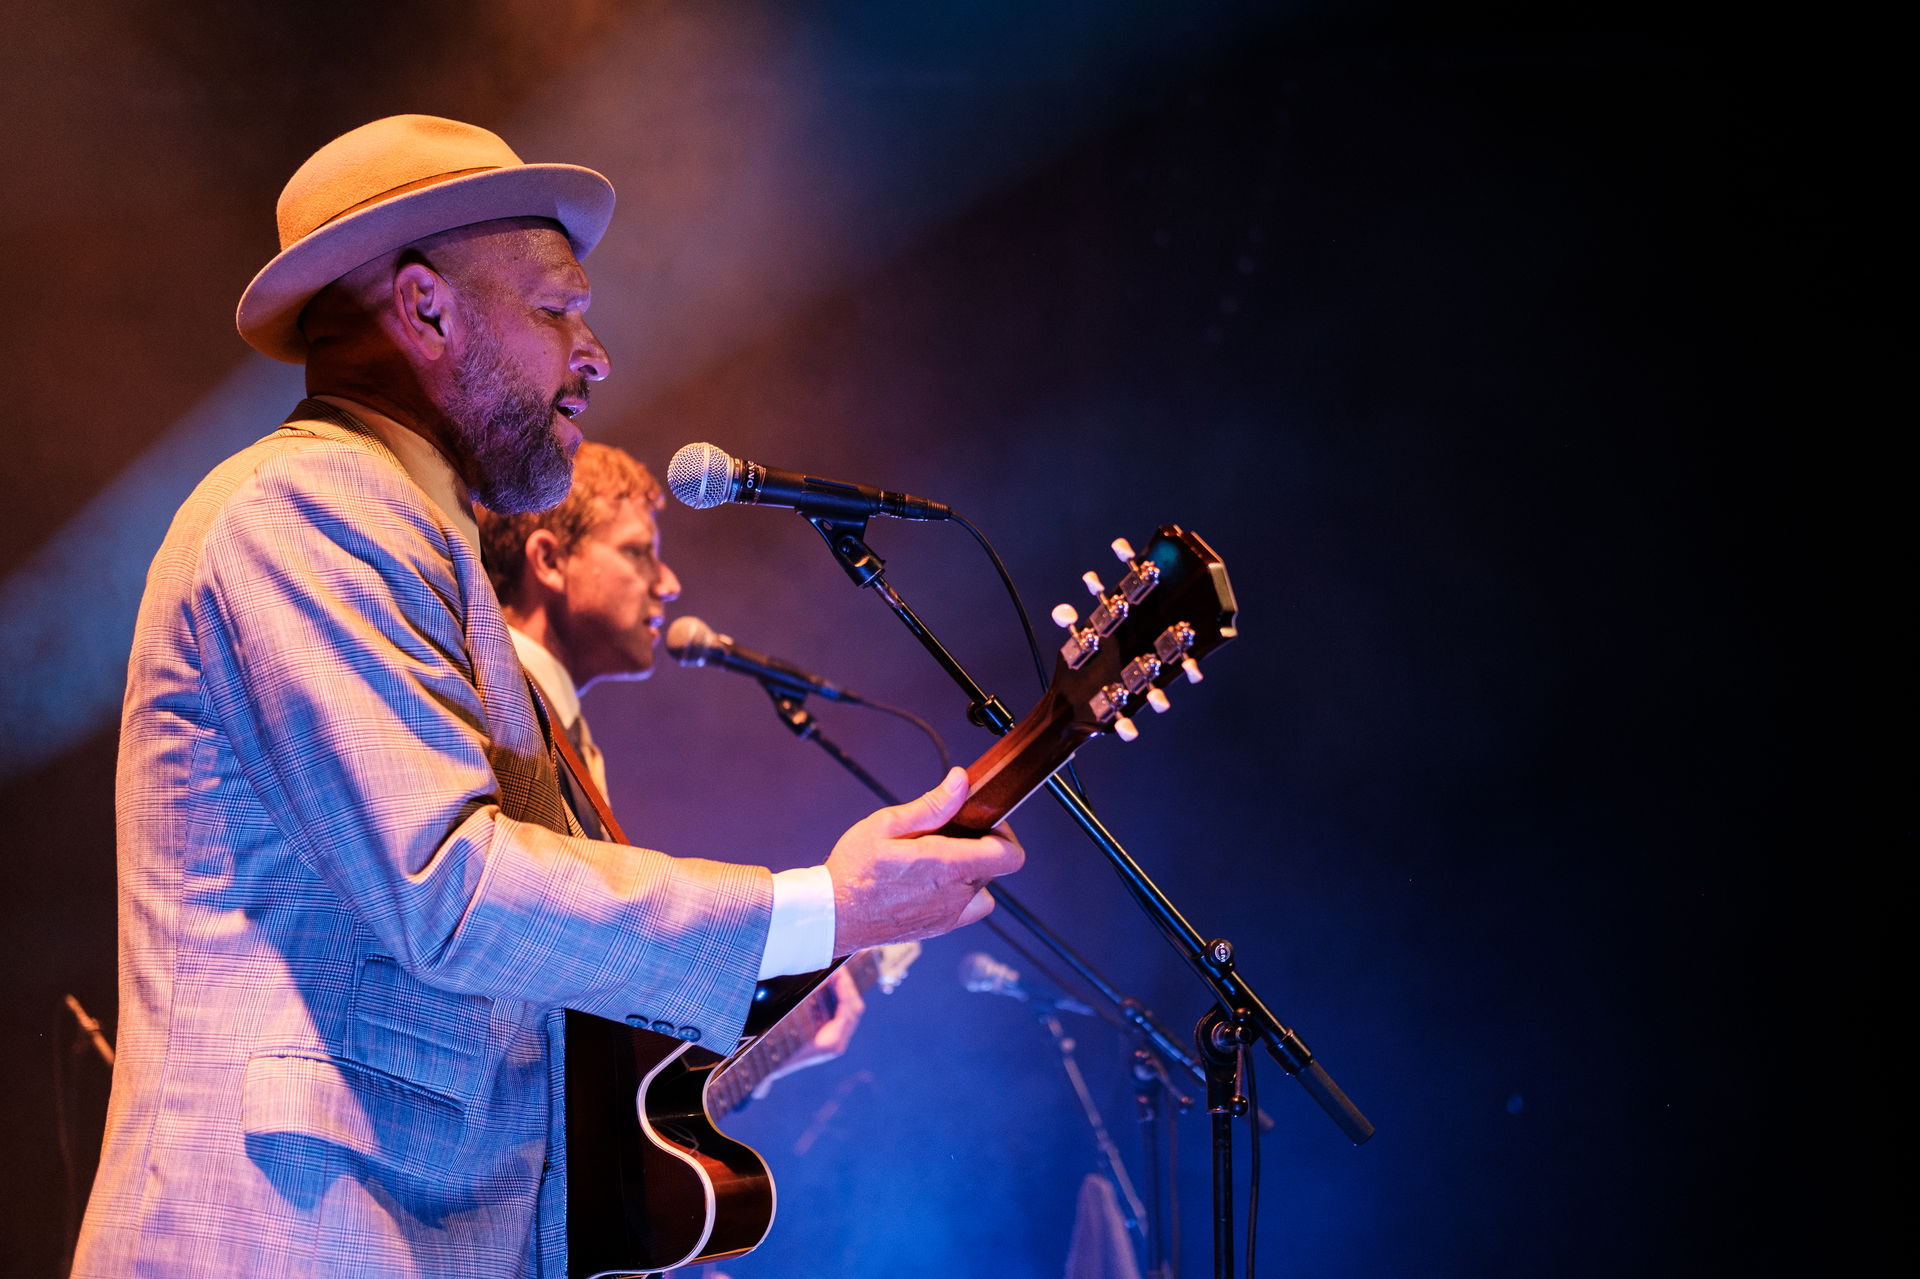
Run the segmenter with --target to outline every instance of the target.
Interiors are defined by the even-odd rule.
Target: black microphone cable
[[[718,634],[703,619],[682,613],[666,631],[666,651],[679,665],[701,667],[712,665],[754,678],[771,696],[801,698],[816,693],[834,701],[871,708],[897,717],[914,725],[930,739],[941,761],[942,775],[953,767],[946,743],[928,721],[906,709],[872,699],[769,656],[745,649],[729,636]]]
[[[972,536],[987,556],[1007,592],[1016,611],[1042,692],[1048,687],[1049,677],[1027,607],[1002,558],[990,541],[974,524],[955,509],[951,514],[951,520],[960,525]],[[1086,792],[1070,759],[1062,769],[1068,786],[1081,800],[1086,801]]]
[[[952,770],[953,765],[948,748],[941,736],[927,720],[903,708],[862,697],[849,700],[854,704],[861,705],[896,716],[911,723],[921,730],[931,741],[939,755],[941,762],[941,776]]]

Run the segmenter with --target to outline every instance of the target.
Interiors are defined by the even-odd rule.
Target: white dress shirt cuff
[[[760,979],[818,971],[832,962],[836,920],[833,881],[825,865],[775,872],[773,876],[773,905],[768,940],[759,973]]]

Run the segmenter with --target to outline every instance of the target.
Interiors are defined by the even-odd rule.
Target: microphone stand
[[[1076,1042],[1061,1025],[1056,1006],[1050,1002],[1040,1002],[1037,1007],[1037,1017],[1053,1037],[1061,1055],[1062,1066],[1077,1097],[1092,1131],[1098,1153],[1125,1206],[1125,1226],[1130,1233],[1138,1234],[1144,1243],[1150,1235],[1147,1210],[1131,1181],[1119,1152],[1109,1133],[1077,1062]]]
[[[1372,1137],[1373,1125],[1334,1082],[1298,1035],[1278,1019],[1241,976],[1235,963],[1235,946],[1225,938],[1204,940],[1080,797],[1056,774],[1045,782],[1049,790],[1110,861],[1131,896],[1210,991],[1216,1004],[1196,1025],[1196,1044],[1207,1063],[1210,1112],[1214,1113],[1215,1272],[1217,1279],[1232,1279],[1234,1268],[1232,1237],[1231,1118],[1247,1113],[1248,1046],[1259,1042],[1357,1146]],[[985,692],[885,580],[884,561],[864,542],[867,520],[801,512],[820,535],[855,585],[874,590],[969,699],[968,719],[1004,736],[1016,722],[998,698]]]
[[[1003,885],[996,883],[988,888],[998,905],[1044,944],[1118,1012],[1141,1042],[1140,1048],[1161,1061],[1177,1065],[1196,1082],[1205,1084],[1205,1069],[1157,1019],[1151,1010],[1132,997],[1123,995],[1055,933],[1043,923]],[[1274,1120],[1263,1109],[1257,1116],[1263,1131],[1271,1131]],[[1184,1111],[1192,1099],[1176,1092],[1176,1100]]]
[[[1147,1241],[1148,1267],[1146,1279],[1177,1279],[1177,1262],[1168,1260],[1170,1252],[1176,1256],[1179,1250],[1179,1207],[1175,1181],[1177,1177],[1177,1131],[1166,1114],[1166,1101],[1170,1096],[1178,1112],[1187,1113],[1193,1101],[1174,1087],[1164,1061],[1142,1044],[1133,1050],[1131,1067],[1135,1082],[1136,1119],[1142,1131],[1146,1157],[1147,1191],[1149,1206]],[[1162,1187],[1163,1156],[1160,1142],[1163,1131],[1169,1135],[1164,1160],[1166,1188]],[[1164,1203],[1169,1230],[1157,1224]]]
[[[1169,1103],[1181,1115],[1191,1110],[1194,1100],[1178,1087],[1168,1066],[1174,1065],[1204,1082],[1204,1071],[1139,1000],[1123,996],[1000,883],[989,887],[999,911],[1009,914],[1114,1008],[1130,1035],[1129,1070],[1135,1082],[1136,1118],[1142,1137],[1146,1190],[1142,1232],[1146,1267],[1144,1279],[1174,1279],[1178,1263],[1169,1260],[1169,1239],[1177,1251],[1179,1201],[1162,1190],[1162,1167],[1168,1169],[1166,1187],[1173,1185],[1172,1143],[1162,1150],[1162,1130],[1173,1131],[1163,1120]],[[987,925],[1038,968],[1045,968],[1044,961],[1028,954],[990,917]],[[1258,1114],[1263,1127],[1271,1127],[1273,1121],[1263,1111]]]
[[[1114,1008],[1129,1027],[1134,1039],[1131,1064],[1147,1166],[1148,1187],[1147,1272],[1150,1279],[1172,1279],[1178,1267],[1168,1259],[1169,1243],[1165,1232],[1154,1228],[1163,1198],[1158,1174],[1163,1162],[1160,1120],[1168,1098],[1179,1113],[1188,1113],[1194,1100],[1179,1089],[1170,1068],[1175,1066],[1201,1085],[1208,1082],[1207,1070],[1161,1024],[1146,1005],[1121,993],[1028,909],[1001,883],[989,888],[1000,910],[1010,915]],[[1265,1110],[1255,1106],[1253,1114],[1262,1131],[1271,1131],[1275,1122]],[[1169,1201],[1168,1220],[1177,1226],[1177,1197]],[[1164,1161],[1171,1168],[1170,1150]]]
[[[1143,1203],[1127,1172],[1077,1064],[1075,1041],[1066,1034],[1058,1018],[1058,1005],[1051,1000],[1037,1003],[1037,1017],[1053,1036],[1062,1056],[1063,1066],[1092,1129],[1096,1147],[1127,1208],[1126,1228],[1139,1234],[1149,1258],[1148,1279],[1172,1279],[1173,1272],[1166,1264],[1164,1233],[1153,1223],[1161,1201],[1156,1098],[1170,1092],[1183,1114],[1193,1101],[1173,1087],[1162,1056],[1170,1057],[1200,1079],[1200,1069],[1141,1003],[1123,998],[1001,885],[988,888],[998,905],[1039,937],[1122,1012],[1136,1036],[1138,1045],[1131,1053],[1141,1122],[1146,1132],[1150,1201]],[[778,716],[800,739],[815,741],[884,803],[894,806],[901,801],[844,750],[823,736],[814,717],[802,705],[807,693],[764,678],[760,682],[772,700]],[[1273,1122],[1262,1112],[1263,1123]]]
[[[761,676],[760,683],[772,700],[777,716],[800,740],[812,740],[889,805],[898,804],[898,800],[839,746],[821,733],[817,721],[802,705],[808,693]]]

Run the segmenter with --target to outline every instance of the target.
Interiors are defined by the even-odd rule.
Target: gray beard
[[[454,371],[454,395],[446,410],[457,468],[477,502],[502,515],[548,510],[564,499],[571,484],[572,456],[554,435],[552,419],[556,401],[541,396],[504,358],[490,334],[464,352]],[[569,390],[585,393],[584,385]]]

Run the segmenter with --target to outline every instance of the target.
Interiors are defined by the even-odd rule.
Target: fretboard
[[[715,1121],[727,1115],[795,1054],[811,1043],[818,1030],[832,1017],[834,1009],[827,982],[811,992],[802,1003],[759,1038],[706,1086],[707,1111]],[[869,950],[855,954],[842,966],[862,992],[870,989],[880,974],[877,952]]]

